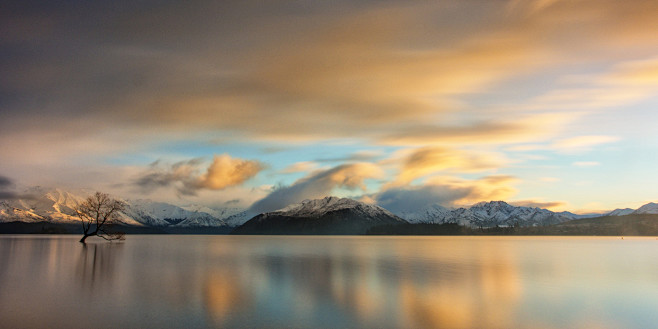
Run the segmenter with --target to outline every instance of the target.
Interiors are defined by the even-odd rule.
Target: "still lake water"
[[[282,327],[469,328],[650,328],[658,326],[658,240],[653,238],[523,237],[423,237],[211,236],[129,235],[122,244],[93,240],[85,246],[79,244],[77,236],[0,236],[0,328],[99,328]]]

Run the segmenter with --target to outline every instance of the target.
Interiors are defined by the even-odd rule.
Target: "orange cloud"
[[[152,164],[148,170],[144,172],[134,181],[134,185],[139,187],[145,192],[151,192],[158,188],[174,186],[179,193],[183,195],[195,195],[198,191],[203,189],[214,190],[221,190],[231,187],[241,185],[247,180],[253,177],[263,169],[264,165],[257,161],[233,158],[226,154],[214,156],[213,161],[206,170],[205,174],[199,174],[199,167],[202,163],[202,159],[194,159],[186,161],[182,161],[169,166],[163,165],[158,161]]]
[[[455,205],[467,205],[483,201],[500,200],[505,200],[510,198],[518,192],[511,185],[519,181],[517,177],[506,175],[492,175],[473,180],[469,180],[453,177],[436,177],[427,181],[427,184],[436,184],[466,189],[470,192],[465,196],[455,201]]]
[[[511,186],[519,180],[515,177],[506,175],[491,175],[477,179],[469,180],[456,177],[444,176],[434,177],[427,180],[424,184],[418,185],[390,186],[374,196],[378,204],[392,211],[411,211],[421,209],[428,205],[437,203],[446,206],[464,206],[482,201],[505,200],[516,194],[517,190]]]
[[[490,120],[463,126],[449,126],[425,124],[414,126],[402,127],[391,133],[383,135],[380,140],[383,144],[404,145],[450,144],[455,145],[500,144],[513,144],[524,142],[538,141],[548,139],[558,134],[561,127],[579,118],[580,113],[543,113],[541,114],[527,115],[523,117],[509,120]]]
[[[417,149],[402,151],[400,157],[401,167],[398,176],[393,184],[407,184],[415,179],[439,172],[478,172],[496,169],[504,165],[506,161],[501,155],[479,152],[470,152],[442,147],[425,147]]]
[[[227,154],[214,156],[212,164],[208,167],[207,172],[198,179],[197,185],[200,187],[215,190],[220,190],[227,187],[239,185],[243,183],[247,180],[253,177],[264,168],[260,162],[251,160],[245,160],[236,158],[232,158]]]
[[[538,200],[519,200],[515,201],[509,203],[515,206],[534,207],[551,210],[558,209],[562,209],[569,204],[565,202],[561,201],[549,201],[549,202]]]

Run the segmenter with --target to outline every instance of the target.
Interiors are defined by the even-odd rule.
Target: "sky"
[[[454,208],[492,199],[562,211],[587,212],[638,206],[658,199],[658,128],[658,1],[570,0],[319,1],[6,1],[0,6],[0,195],[19,197],[28,186],[93,189],[128,198],[143,198],[180,204],[247,207],[263,212],[301,201],[335,194],[402,210],[422,207],[434,203]]]

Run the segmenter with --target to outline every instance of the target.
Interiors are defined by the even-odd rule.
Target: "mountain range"
[[[451,209],[435,204],[413,211],[391,212],[381,207],[364,203],[347,198],[327,197],[322,199],[308,200],[271,212],[254,215],[247,210],[235,207],[210,207],[199,205],[178,206],[169,203],[140,199],[125,199],[126,209],[120,214],[121,222],[125,225],[165,228],[239,228],[236,232],[264,232],[277,233],[279,228],[299,232],[332,232],[336,234],[346,234],[346,232],[361,232],[372,226],[402,223],[456,224],[468,227],[509,227],[514,226],[527,227],[551,225],[592,216],[577,215],[569,212],[554,212],[544,209],[533,207],[514,206],[502,201],[481,202],[468,207]],[[79,222],[73,208],[92,192],[85,190],[72,191],[34,187],[25,191],[26,198],[0,200],[0,222],[28,222],[73,223]],[[637,209],[618,209],[598,216],[619,216],[649,214],[658,214],[658,203],[649,203]]]

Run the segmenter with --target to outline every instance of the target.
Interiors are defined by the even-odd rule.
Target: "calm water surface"
[[[190,327],[269,327],[484,328],[651,328],[658,325],[658,239],[646,238],[466,237],[354,237],[228,236],[128,236],[124,243],[112,243],[96,240],[84,246],[77,242],[78,236],[0,236],[0,328],[46,327],[50,328],[93,327],[121,328]]]

